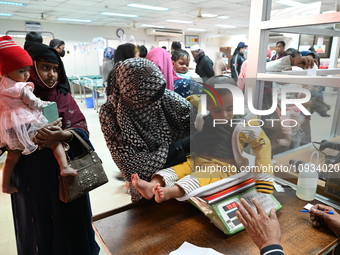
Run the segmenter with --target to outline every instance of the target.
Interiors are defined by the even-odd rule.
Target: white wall
[[[248,34],[243,34],[245,35],[237,35],[230,37],[222,37],[221,40],[221,47],[233,47],[235,50],[239,42],[245,42],[246,45],[250,45],[248,44],[250,43],[248,38]]]
[[[201,41],[200,45],[205,52],[206,55],[215,63],[217,58],[220,51],[220,37],[209,37],[209,34],[201,34],[200,37],[200,41]]]

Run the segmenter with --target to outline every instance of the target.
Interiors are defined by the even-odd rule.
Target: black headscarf
[[[27,44],[26,52],[27,51],[34,61],[42,61],[52,63],[59,64],[59,79],[58,77],[59,82],[57,86],[57,90],[65,94],[69,93],[70,91],[70,86],[66,75],[64,66],[62,61],[57,51],[47,45],[35,42],[31,42],[28,46]]]
[[[59,116],[62,117],[62,121],[63,129],[68,129],[72,128],[83,129],[87,133],[88,133],[86,121],[84,116],[80,110],[76,102],[72,97],[67,86],[68,83],[64,83],[67,81],[63,64],[57,51],[50,47],[44,44],[38,43],[33,43],[27,50],[30,55],[34,61],[33,68],[31,68],[29,81],[33,82],[35,86],[34,93],[36,96],[45,101],[57,102]],[[47,86],[42,80],[39,75],[36,66],[36,62],[41,61],[59,65],[58,78],[57,82],[52,86]]]

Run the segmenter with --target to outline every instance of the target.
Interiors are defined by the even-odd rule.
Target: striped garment
[[[282,246],[277,244],[271,244],[273,245],[269,245],[261,249],[260,254],[263,255],[282,255],[284,254]]]

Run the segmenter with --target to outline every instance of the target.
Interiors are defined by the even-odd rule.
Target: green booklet
[[[43,114],[46,118],[48,121],[48,123],[50,123],[58,119],[59,117],[57,106],[58,105],[54,102],[49,103],[51,104],[45,105],[44,105],[42,110]]]

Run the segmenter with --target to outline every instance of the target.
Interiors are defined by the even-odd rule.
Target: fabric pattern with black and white
[[[101,128],[113,159],[119,169],[130,183],[130,193],[132,197],[132,201],[137,201],[142,198],[141,194],[134,188],[131,182],[131,174],[137,173],[142,180],[150,181],[153,174],[163,168],[168,156],[169,144],[182,139],[190,135],[190,113],[194,114],[194,109],[190,103],[175,92],[165,89],[165,79],[158,67],[150,61],[142,58],[130,58],[116,65],[111,73],[108,81],[110,84],[111,90],[107,102],[101,107],[100,114],[100,118]]]

